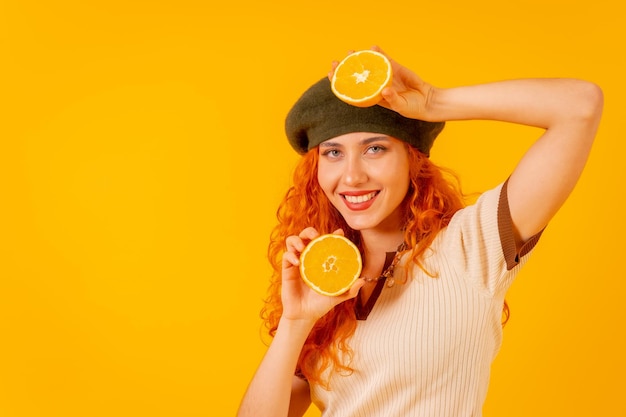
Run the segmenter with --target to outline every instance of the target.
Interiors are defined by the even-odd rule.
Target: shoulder
[[[475,202],[457,211],[452,218],[448,226],[445,230],[448,234],[461,233],[469,233],[482,231],[481,233],[497,231],[498,212],[502,204],[502,197],[506,195],[506,181],[487,191],[483,192]]]
[[[476,202],[460,210],[454,215],[446,229],[442,230],[432,246],[432,262],[445,263],[447,269],[456,275],[461,276],[493,294],[507,288],[513,278],[536,242],[538,237],[521,251],[516,247],[507,200],[507,182],[504,182],[480,195]]]

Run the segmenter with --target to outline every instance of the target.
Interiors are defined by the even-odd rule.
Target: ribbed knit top
[[[402,285],[404,268],[396,268],[395,285],[382,291],[366,320],[360,320],[350,343],[355,355],[351,365],[355,372],[349,375],[332,374],[329,391],[315,384],[311,386],[312,401],[322,410],[324,417],[390,417],[458,417],[481,416],[489,381],[491,364],[499,349],[502,338],[502,312],[505,293],[540,235],[532,239],[518,253],[515,248],[505,183],[483,194],[476,203],[457,212],[448,226],[439,233],[425,257],[424,264],[429,272],[437,274],[436,279],[427,275],[419,268],[413,268],[413,275]]]

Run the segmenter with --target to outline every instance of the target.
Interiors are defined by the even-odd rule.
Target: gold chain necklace
[[[395,268],[401,258],[402,251],[406,250],[406,244],[403,242],[398,248],[390,265],[385,269],[381,275],[375,278],[371,278],[365,277],[361,278],[366,282],[376,282],[385,278],[387,287],[393,287],[395,284],[395,280],[393,276]]]

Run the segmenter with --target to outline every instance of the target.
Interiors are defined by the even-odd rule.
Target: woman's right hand
[[[308,408],[311,402],[308,384],[294,375],[302,349],[316,321],[338,304],[357,295],[359,289],[364,283],[364,279],[359,279],[348,292],[336,297],[323,296],[314,291],[304,282],[299,273],[300,255],[310,241],[319,236],[319,232],[313,228],[307,228],[298,235],[286,237],[286,248],[282,260],[282,288],[281,293],[283,310],[279,325],[266,353],[245,394],[239,409],[238,416],[279,416],[300,415]],[[334,232],[342,235],[341,229]]]
[[[358,279],[347,292],[338,296],[324,296],[311,289],[300,276],[299,267],[300,263],[299,256],[309,242],[321,234],[315,229],[310,227],[303,230],[300,234],[287,237],[286,242],[286,251],[283,255],[282,262],[282,290],[281,295],[283,307],[282,319],[310,321],[312,324],[337,305],[356,296],[359,290],[365,283],[363,279]],[[343,235],[343,231],[340,229],[332,233]]]

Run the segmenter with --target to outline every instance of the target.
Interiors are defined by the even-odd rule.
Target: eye
[[[372,145],[367,149],[367,153],[377,154],[383,152],[387,149],[383,146],[379,145]]]
[[[332,159],[336,159],[340,157],[342,155],[341,154],[340,150],[331,148],[324,151],[323,150],[322,156],[324,156]]]

